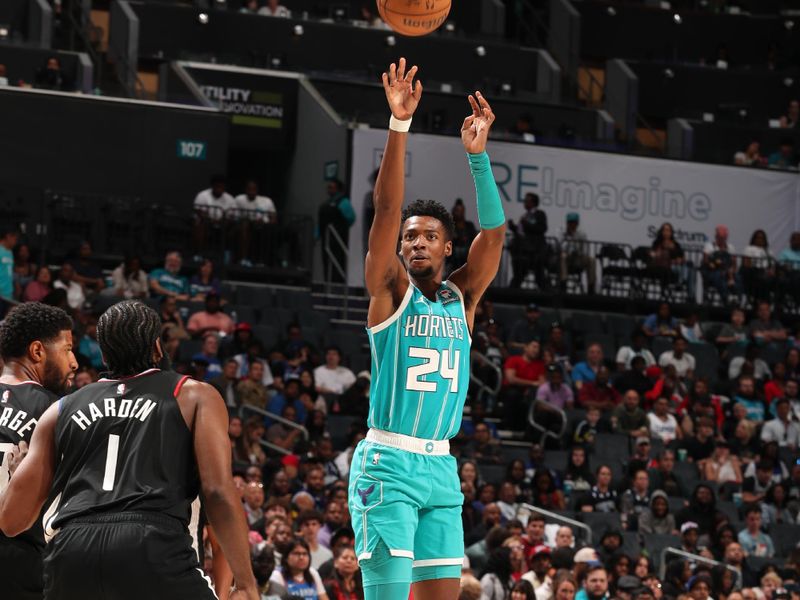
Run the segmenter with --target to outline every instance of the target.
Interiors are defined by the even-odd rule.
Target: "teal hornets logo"
[[[372,485],[365,489],[358,489],[356,490],[358,494],[361,499],[364,506],[366,506],[370,495],[374,492],[375,488],[374,482]]]
[[[453,302],[457,302],[459,299],[457,295],[449,288],[444,288],[439,290],[438,294],[441,299],[443,306]]]

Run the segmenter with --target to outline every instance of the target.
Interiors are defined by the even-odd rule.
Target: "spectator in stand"
[[[736,152],[734,156],[734,164],[738,166],[753,166],[755,167],[766,166],[768,160],[760,154],[760,141],[754,140],[750,142],[745,150]]]
[[[714,492],[711,487],[703,483],[701,483],[696,486],[688,505],[676,514],[676,522],[681,526],[688,522],[696,523],[700,535],[711,535],[721,514],[716,508],[716,497]]]
[[[471,441],[466,444],[463,450],[463,456],[467,458],[471,458],[475,460],[479,463],[500,464],[504,461],[498,444],[494,443],[491,439],[489,429],[485,423],[475,425],[474,433]]]
[[[635,390],[639,395],[643,395],[653,387],[653,383],[646,374],[645,358],[641,356],[634,356],[631,361],[631,365],[629,369],[620,374],[614,381],[614,386],[617,391],[624,393],[629,390]]]
[[[623,433],[635,438],[649,435],[648,428],[648,421],[646,413],[639,407],[640,399],[639,394],[634,390],[627,390],[623,397],[623,403],[614,410],[612,416],[612,427],[616,432]]]
[[[267,0],[267,5],[259,9],[258,13],[259,15],[284,18],[291,18],[291,11],[283,5],[281,5],[279,0]]]
[[[782,525],[791,525],[796,523],[796,519],[793,512],[789,507],[790,499],[788,493],[788,485],[783,483],[774,483],[768,490],[762,508],[762,518],[764,527],[773,531]]]
[[[164,296],[168,296],[180,301],[184,301],[189,299],[189,284],[187,278],[180,274],[182,263],[182,258],[180,253],[176,251],[166,253],[164,268],[153,269],[149,276],[150,291],[154,297]]]
[[[657,312],[648,316],[643,323],[642,328],[645,334],[649,337],[676,337],[678,333],[679,324],[678,320],[671,316],[671,310],[670,306],[666,301],[659,304]]]
[[[584,498],[581,510],[585,512],[617,512],[617,491],[611,488],[612,475],[612,471],[610,467],[606,465],[600,465],[596,471],[596,483],[592,487],[587,496]]]
[[[741,375],[738,380],[738,387],[732,399],[734,403],[740,403],[744,405],[746,409],[746,418],[758,425],[764,422],[766,413],[764,403],[759,394],[756,385],[755,379],[750,375]]]
[[[329,346],[325,352],[325,364],[314,369],[314,377],[317,391],[322,394],[330,394],[341,395],[348,388],[355,383],[356,378],[352,371],[346,367],[340,365],[342,356],[339,348],[335,346]]]
[[[548,229],[547,216],[539,207],[539,196],[534,193],[526,193],[524,200],[525,213],[520,217],[518,226],[511,225],[511,229],[514,234],[514,240],[511,246],[511,250],[513,277],[509,285],[513,288],[520,288],[529,271],[533,270],[538,290],[546,290],[548,286],[545,263],[547,244],[545,237]]]
[[[13,269],[15,289],[15,297],[19,298],[29,282],[33,281],[38,270],[36,264],[31,259],[31,251],[29,245],[25,243],[19,243],[14,249],[14,269]]]
[[[266,196],[259,195],[258,183],[251,178],[245,183],[244,192],[235,198],[235,208],[240,225],[239,232],[240,237],[239,254],[239,260],[243,266],[252,266],[252,258],[256,258],[265,263],[273,258],[276,247],[275,243],[278,233],[276,226],[277,222],[277,211],[272,199]],[[266,255],[257,248],[267,248],[271,251]]]
[[[745,512],[745,529],[739,532],[738,541],[748,556],[765,557],[770,558],[774,556],[775,550],[773,542],[770,536],[761,531],[762,518],[761,513],[761,508],[756,506],[752,506]]]
[[[7,72],[6,65],[0,62],[0,87],[8,86],[9,84],[7,76]]]
[[[776,362],[770,370],[772,377],[764,384],[764,397],[768,407],[770,407],[770,411],[775,415],[773,402],[776,398],[785,397],[786,373],[786,365],[782,362]]]
[[[561,409],[572,409],[574,402],[573,393],[569,386],[565,385],[562,370],[556,365],[550,365],[547,369],[547,381],[538,388],[536,398],[547,403],[547,405]]]
[[[286,588],[290,596],[296,596],[310,600],[329,600],[318,572],[311,565],[311,553],[308,545],[302,538],[294,538],[284,548],[280,567],[273,572],[270,579]]]
[[[694,375],[694,371],[696,364],[695,358],[687,352],[688,344],[684,337],[676,336],[673,340],[673,345],[672,350],[662,353],[659,359],[659,365],[663,368],[671,365],[675,367],[677,375],[682,379],[692,379]]]
[[[210,181],[210,187],[199,192],[196,196],[193,203],[194,215],[194,222],[193,235],[195,252],[198,254],[206,249],[206,244],[209,227],[221,227],[228,212],[236,208],[236,204],[234,198],[226,192],[226,178],[222,175],[213,175]]]
[[[530,570],[523,575],[522,579],[529,582],[533,586],[535,593],[537,599],[550,600],[553,595],[553,585],[552,578],[549,574],[551,567],[551,549],[542,543],[532,549],[529,555],[529,559]]]
[[[680,326],[679,331],[680,336],[690,343],[698,343],[704,341],[704,336],[699,321],[699,316],[696,311],[692,311]]]
[[[257,340],[253,339],[246,345],[246,352],[234,355],[232,358],[237,364],[237,377],[241,379],[247,376],[253,363],[257,362],[263,365],[263,373],[261,382],[265,387],[269,388],[273,386],[280,387],[274,379],[269,364],[263,357],[263,345]],[[237,331],[242,327],[249,327],[248,323],[239,323],[237,326]]]
[[[768,364],[764,360],[760,358],[760,349],[757,343],[751,342],[746,348],[744,356],[738,356],[732,359],[729,365],[728,372],[728,377],[733,381],[743,375],[752,376],[761,383],[772,375]]]
[[[505,600],[509,590],[513,583],[511,576],[511,562],[510,558],[511,552],[510,548],[503,546],[492,551],[488,558],[485,573],[480,580],[482,589],[481,600]]]
[[[235,324],[231,318],[221,310],[221,298],[214,292],[209,292],[205,298],[205,310],[194,313],[189,319],[187,325],[187,329],[192,336],[196,338],[203,337],[208,333],[218,334],[225,336],[232,334],[234,330]]]
[[[573,441],[577,444],[584,444],[587,448],[592,449],[598,433],[603,432],[609,432],[606,421],[601,419],[600,408],[596,407],[591,407],[587,410],[585,419],[579,422],[574,432]]]
[[[652,411],[647,415],[650,434],[654,437],[660,439],[666,446],[674,441],[682,439],[683,435],[682,431],[674,415],[669,412],[669,402],[667,398],[661,396],[654,402]]]
[[[698,464],[698,468],[703,468],[706,460],[713,454],[715,446],[713,421],[707,417],[702,417],[697,420],[695,435],[683,439],[682,446],[686,451],[688,459]]]
[[[13,249],[17,244],[19,236],[18,232],[15,227],[3,226],[0,232],[0,298],[12,299],[14,295],[14,258]]]
[[[560,280],[562,288],[566,290],[566,284],[569,274],[576,274],[587,273],[588,287],[589,294],[594,294],[596,285],[596,259],[592,256],[586,233],[579,229],[580,218],[578,213],[572,212],[567,214],[565,227],[561,233]]]
[[[780,140],[779,149],[768,156],[767,163],[770,168],[785,169],[796,169],[798,164],[798,159],[796,155],[792,138],[787,137]]]
[[[308,415],[307,408],[300,399],[300,384],[299,379],[290,379],[285,381],[282,393],[275,394],[271,399],[267,408],[268,411],[276,414],[280,414],[284,406],[290,405],[295,408],[296,423],[305,423]],[[265,418],[265,423],[268,427],[271,423],[271,420]]]
[[[757,306],[755,318],[750,322],[749,331],[750,337],[756,342],[761,345],[773,343],[782,343],[786,341],[788,337],[786,328],[777,320],[772,317],[770,302],[760,301]]]
[[[203,338],[201,352],[192,357],[192,360],[199,359],[204,361],[208,364],[204,381],[208,382],[215,378],[222,373],[222,366],[218,357],[219,343],[217,335],[208,332]]]
[[[503,522],[511,521],[516,518],[519,505],[516,499],[516,491],[514,483],[506,481],[501,484],[498,493],[497,505],[501,512]]]
[[[52,274],[47,266],[40,266],[34,279],[28,283],[24,290],[22,298],[23,302],[41,302],[52,290]]]
[[[721,485],[728,483],[736,484],[736,486],[740,486],[743,480],[741,469],[740,462],[737,456],[731,454],[730,450],[730,446],[727,441],[722,440],[717,442],[713,453],[710,458],[706,461],[702,472],[705,480],[715,482]]]
[[[715,289],[722,299],[723,303],[727,303],[730,292],[740,293],[740,283],[736,269],[736,261],[734,257],[736,251],[733,245],[728,242],[729,231],[727,226],[719,225],[715,228],[715,236],[713,240],[706,243],[703,250],[703,260],[702,271],[704,275],[705,284]]]
[[[301,430],[290,426],[282,422],[275,422],[267,428],[265,439],[269,442],[287,450],[292,451],[297,443],[301,438]],[[283,406],[280,416],[287,420],[295,423],[298,421],[296,409],[293,405],[289,404]]]
[[[800,380],[800,350],[796,347],[790,347],[787,352],[784,360],[787,372],[787,376],[789,379]],[[795,336],[796,341],[800,336]]]
[[[104,292],[120,298],[130,299],[135,298],[147,298],[149,290],[147,275],[141,267],[141,259],[137,256],[130,256],[125,258],[124,262],[113,270],[111,276],[112,285]]]
[[[652,388],[644,394],[644,402],[645,406],[650,406],[658,397],[664,397],[668,399],[671,410],[674,410],[682,401],[688,390],[682,379],[678,376],[676,368],[674,364],[668,364],[664,367],[651,369],[654,373],[658,372],[659,376]]]
[[[320,544],[318,538],[318,534],[322,526],[323,520],[322,514],[315,510],[305,512],[300,515],[296,521],[299,537],[303,539],[308,545],[311,553],[311,564],[313,568],[319,569],[321,565],[333,558],[333,553],[326,547]]]
[[[659,229],[651,246],[650,253],[651,260],[650,267],[661,274],[662,286],[665,290],[671,280],[671,275],[674,274],[679,282],[685,287],[689,301],[693,303],[695,296],[694,282],[695,273],[686,263],[682,246],[674,239],[674,227],[669,223],[664,223]]]
[[[609,412],[615,408],[621,401],[621,397],[619,393],[610,383],[610,371],[606,366],[602,365],[597,369],[595,380],[588,382],[581,386],[578,395],[578,404],[585,408],[596,407],[602,411]]]
[[[209,383],[216,388],[222,397],[230,413],[237,413],[242,403],[241,395],[237,386],[239,382],[237,375],[238,364],[232,358],[225,361],[222,369],[222,373],[210,380]]]
[[[452,255],[446,259],[449,274],[450,273],[465,264],[470,247],[478,232],[473,222],[466,220],[465,213],[465,206],[462,198],[457,198],[451,211],[454,228],[454,236],[452,240]]]
[[[660,489],[652,493],[648,507],[639,515],[638,522],[638,530],[640,534],[678,535],[674,515],[669,512],[668,495]]]
[[[677,478],[673,472],[673,468],[675,463],[675,451],[666,449],[660,453],[656,466],[648,470],[648,474],[651,482],[651,489],[664,491],[669,496],[685,496],[688,491],[684,489],[687,482],[681,481]]]
[[[780,126],[783,128],[797,128],[800,121],[800,101],[794,99],[789,102],[786,114],[780,117]]]
[[[264,364],[258,361],[250,362],[247,378],[239,382],[236,387],[238,393],[242,404],[255,407],[264,410],[269,399],[269,395],[267,389],[262,382],[264,373]],[[226,364],[230,363],[232,359],[229,359]]]
[[[538,600],[534,589],[531,583],[526,580],[521,580],[516,582],[511,590],[509,597],[510,600]],[[462,600],[460,596],[458,600]],[[462,599],[465,600],[470,600],[468,599]]]
[[[716,339],[717,346],[724,346],[723,359],[730,345],[738,344],[745,345],[748,341],[748,330],[745,326],[745,314],[744,310],[738,307],[734,307],[731,311],[731,322],[724,325],[721,329]]]
[[[251,528],[258,522],[263,520],[264,516],[263,506],[265,499],[263,485],[259,483],[249,483],[245,485],[244,494],[244,510],[248,523]]]
[[[620,498],[620,511],[623,521],[627,526],[627,530],[632,531],[637,531],[640,517],[650,509],[651,498],[649,490],[650,485],[648,473],[646,469],[638,469],[633,474],[631,486],[623,492]]]
[[[548,470],[538,470],[533,477],[532,486],[533,504],[546,510],[555,511],[560,511],[566,508],[564,496],[562,491],[556,487],[556,482]]]
[[[510,356],[504,364],[504,391],[506,408],[506,417],[509,422],[521,422],[525,417],[527,408],[523,401],[528,389],[536,388],[545,382],[545,367],[541,357],[541,343],[535,340],[526,344],[522,355]]]
[[[262,419],[258,416],[252,416],[246,422],[244,436],[249,458],[251,464],[263,468],[267,461],[267,457],[260,443],[264,437],[265,429]]]
[[[358,562],[354,550],[348,546],[339,546],[334,553],[334,569],[332,575],[324,581],[326,592],[331,600],[364,600],[364,594]]]
[[[59,59],[55,56],[49,56],[44,65],[36,72],[34,88],[61,91],[69,91],[71,86],[65,80]]]
[[[525,318],[515,321],[511,329],[508,339],[508,346],[511,352],[516,354],[522,352],[527,344],[533,340],[542,340],[546,335],[547,328],[541,321],[541,312],[538,305],[534,303],[529,303],[526,309]]]
[[[759,229],[752,234],[749,245],[745,247],[740,272],[744,288],[751,298],[766,298],[770,295],[776,273],[769,249],[766,231]]]
[[[90,242],[84,240],[79,247],[77,257],[69,261],[74,270],[74,274],[73,279],[80,284],[92,295],[98,293],[105,288],[105,279],[103,275],[102,269],[96,260],[92,258],[92,250]]]
[[[573,368],[571,364],[572,349],[570,344],[564,333],[564,330],[560,322],[555,321],[550,324],[549,333],[545,341],[544,345],[545,350],[551,353],[555,363],[562,367],[565,377],[568,378]]]
[[[340,247],[338,240],[330,242],[331,252],[340,265],[346,265],[346,252],[349,245],[349,231],[357,219],[349,198],[346,193],[344,183],[337,179],[332,179],[326,183],[327,198],[319,207],[317,224],[319,237],[322,243],[323,273],[327,281],[329,276],[333,282],[341,282],[342,274],[331,266],[329,254],[325,251],[329,234],[328,228],[332,227],[343,243],[345,248]]]
[[[97,324],[98,318],[94,315],[90,315],[86,318],[84,334],[81,337],[78,346],[78,351],[82,357],[84,357],[93,368],[100,371],[105,369],[105,365],[97,338]]]
[[[793,420],[800,422],[800,385],[796,379],[790,379],[785,382],[784,396],[790,403],[790,408]],[[771,407],[771,413],[775,415],[775,408],[774,403]]]
[[[61,268],[58,276],[52,287],[56,289],[63,289],[67,295],[67,302],[70,308],[74,310],[78,310],[82,309],[86,301],[86,296],[83,286],[75,280],[75,274],[73,266],[69,263],[64,263]]]
[[[219,280],[214,275],[214,266],[212,261],[208,258],[204,258],[199,266],[196,274],[192,276],[189,282],[189,291],[190,299],[195,302],[203,302],[209,294],[214,293],[221,297],[221,286]]]
[[[620,373],[631,368],[631,363],[634,357],[641,356],[644,360],[644,367],[650,367],[656,364],[655,358],[652,353],[646,346],[647,337],[642,329],[638,328],[631,333],[631,344],[628,346],[623,346],[618,350],[616,358],[617,368]]]
[[[604,363],[602,345],[594,343],[589,345],[586,351],[586,360],[580,362],[575,365],[572,371],[572,376],[576,389],[579,391],[585,382],[594,382],[597,372]]]
[[[773,482],[773,462],[766,460],[762,460],[756,464],[754,476],[745,476],[742,487],[742,501],[748,504],[755,504],[763,501],[769,488]]]
[[[586,449],[582,446],[576,445],[571,448],[564,473],[564,484],[565,492],[569,495],[573,493],[577,495],[588,492],[595,483],[595,478],[591,471],[586,453]]]
[[[764,443],[776,442],[779,446],[795,450],[800,443],[800,425],[795,421],[791,420],[791,408],[789,400],[785,398],[780,398],[775,401],[775,405],[777,416],[773,419],[766,422],[762,428],[761,439]]]
[[[608,576],[606,570],[598,561],[588,561],[589,567],[585,574],[585,578],[583,581],[583,586],[575,596],[575,600],[608,600],[610,597],[609,591]]]

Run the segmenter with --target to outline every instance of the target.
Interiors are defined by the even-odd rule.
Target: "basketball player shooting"
[[[503,247],[505,217],[485,146],[495,115],[480,91],[468,98],[473,112],[464,120],[461,135],[476,188],[480,232],[472,244],[466,264],[443,281],[445,260],[452,252],[453,222],[447,210],[434,200],[416,201],[403,211],[407,133],[423,91],[414,66],[407,70],[403,57],[381,77],[391,112],[390,129],[375,189],[375,217],[370,233],[365,269],[370,300],[367,327],[372,353],[372,384],[370,392],[369,433],[354,452],[350,479],[349,500],[366,600],[406,600],[412,583],[415,600],[455,600],[459,592],[459,580],[464,553],[461,511],[463,501],[455,460],[449,453],[449,440],[458,433],[469,381],[470,336],[477,303],[497,272]]]

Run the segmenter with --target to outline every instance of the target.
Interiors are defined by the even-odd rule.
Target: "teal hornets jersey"
[[[471,342],[461,291],[452,283],[446,281],[441,284],[434,301],[429,300],[411,283],[399,307],[389,319],[367,330],[370,339],[372,371],[368,425],[373,428],[425,439],[440,440],[452,438],[458,433],[469,383],[470,351]]]

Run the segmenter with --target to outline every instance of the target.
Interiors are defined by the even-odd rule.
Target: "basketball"
[[[408,36],[423,36],[436,30],[445,22],[451,7],[451,0],[377,0],[377,5],[381,18],[397,33]]]

